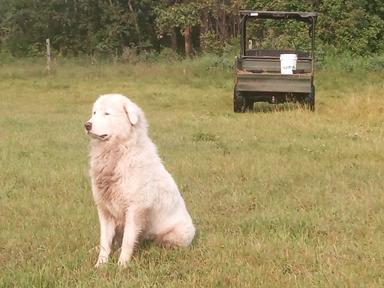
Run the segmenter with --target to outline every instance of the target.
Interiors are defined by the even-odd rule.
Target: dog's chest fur
[[[123,217],[127,208],[128,204],[123,194],[123,190],[121,186],[123,181],[119,167],[119,163],[123,153],[118,150],[116,151],[107,151],[110,153],[103,153],[91,160],[91,176],[93,180],[93,184],[95,187],[94,196],[97,207],[98,206],[106,213],[116,219],[119,219]]]

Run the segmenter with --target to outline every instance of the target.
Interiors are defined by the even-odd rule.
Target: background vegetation
[[[238,14],[239,9],[302,11],[316,11],[322,14],[318,22],[318,50],[334,53],[348,52],[357,55],[365,55],[384,52],[384,2],[380,0],[349,0],[345,1],[335,0],[294,0],[290,1],[278,0],[159,0],[15,0],[0,1],[0,48],[3,53],[19,56],[44,54],[45,39],[50,38],[56,56],[61,55],[106,55],[127,60],[133,55],[139,53],[145,54],[157,53],[167,47],[181,54],[192,55],[201,52],[222,53],[228,44],[235,43],[232,39],[237,36]],[[284,29],[281,25],[276,29]]]

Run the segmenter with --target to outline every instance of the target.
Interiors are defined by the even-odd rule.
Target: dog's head
[[[96,101],[93,106],[92,113],[92,117],[84,124],[87,134],[94,139],[101,141],[107,141],[114,138],[128,138],[134,128],[139,125],[141,121],[144,121],[140,108],[126,97],[119,94],[108,94],[104,95],[101,95]]]

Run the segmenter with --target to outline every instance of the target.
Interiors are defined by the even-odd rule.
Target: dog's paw
[[[120,257],[118,261],[118,265],[122,268],[126,268],[128,266],[129,260],[129,259],[124,258],[126,257]]]
[[[108,258],[100,257],[99,257],[97,262],[94,267],[97,268],[101,267],[102,265],[108,262]]]

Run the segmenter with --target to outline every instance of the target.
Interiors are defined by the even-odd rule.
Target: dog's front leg
[[[107,262],[111,249],[113,238],[115,234],[115,228],[116,228],[114,220],[101,209],[99,208],[98,210],[100,226],[100,250],[97,263],[96,263],[95,267],[99,267],[102,264]]]
[[[141,221],[138,221],[138,214],[140,214],[139,210],[132,206],[128,208],[126,213],[124,231],[122,243],[121,252],[118,263],[121,266],[125,267],[128,263],[131,257],[140,233],[142,230],[142,225]]]

